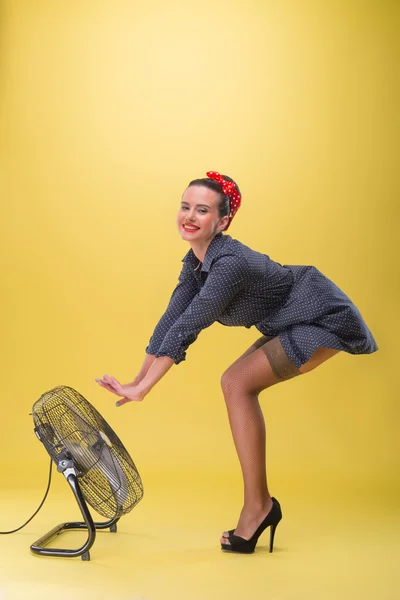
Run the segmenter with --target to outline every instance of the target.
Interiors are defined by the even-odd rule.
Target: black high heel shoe
[[[225,544],[221,543],[221,548],[226,551],[241,553],[250,553],[254,552],[258,539],[265,529],[270,528],[270,536],[269,553],[273,552],[273,546],[276,527],[282,518],[282,511],[279,502],[274,498],[272,498],[273,504],[271,510],[257,529],[251,538],[248,540],[234,534],[234,530],[228,530],[229,535],[227,539],[229,540],[230,544]]]

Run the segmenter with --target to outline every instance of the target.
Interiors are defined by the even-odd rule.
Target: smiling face
[[[228,216],[222,217],[219,216],[218,206],[220,201],[221,195],[217,192],[201,185],[192,185],[187,188],[183,195],[180,209],[177,216],[177,224],[179,233],[184,240],[198,244],[209,242],[221,231],[225,228],[229,220]]]

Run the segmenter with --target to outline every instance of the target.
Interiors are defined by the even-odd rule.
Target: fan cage
[[[33,407],[32,414],[35,425],[35,432],[56,464],[65,456],[73,460],[83,495],[88,504],[101,515],[107,518],[119,517],[130,512],[143,496],[143,484],[137,469],[129,454],[116,434],[99,413],[79,392],[68,386],[59,386],[42,395]]]

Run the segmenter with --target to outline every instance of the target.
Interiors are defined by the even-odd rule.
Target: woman
[[[265,448],[266,444],[265,424],[258,400],[259,393],[269,387],[312,370],[341,351],[353,354],[370,354],[378,349],[375,341],[357,308],[338,287],[313,266],[282,265],[222,233],[227,230],[241,203],[241,195],[237,184],[229,177],[210,171],[205,178],[192,181],[184,193],[177,219],[179,233],[192,247],[183,259],[182,271],[167,308],[157,325],[146,349],[146,357],[139,373],[133,382],[122,386],[114,377],[105,375],[96,381],[104,388],[122,397],[116,404],[120,406],[131,401],[141,401],[172,366],[184,360],[187,347],[195,341],[200,331],[216,321],[228,326],[255,326],[263,335],[223,373],[221,382],[232,433],[242,470],[244,485],[244,503],[236,529],[224,533],[220,541],[222,550],[246,553],[253,552],[260,534],[270,526],[270,552],[272,552],[275,529],[282,516],[279,502],[270,495],[267,485]]]

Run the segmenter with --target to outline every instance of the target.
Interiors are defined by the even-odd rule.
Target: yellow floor
[[[117,598],[123,600],[196,600],[215,599],[240,600],[244,599],[281,600],[400,600],[400,517],[393,492],[360,487],[350,482],[333,494],[328,484],[318,481],[302,482],[302,492],[297,495],[295,482],[281,482],[274,492],[281,502],[284,516],[277,530],[275,553],[269,554],[267,548],[269,533],[264,534],[254,554],[248,556],[223,553],[219,548],[219,537],[221,530],[234,526],[240,503],[241,492],[236,483],[223,477],[209,478],[204,474],[189,478],[184,474],[147,475],[144,499],[130,514],[121,519],[118,533],[99,532],[91,552],[91,561],[38,557],[30,553],[29,545],[59,522],[78,518],[78,513],[67,484],[61,475],[54,473],[53,485],[48,500],[36,518],[21,532],[0,538],[0,600],[51,599],[61,600]],[[34,510],[43,493],[41,488],[26,490],[20,488],[2,490],[1,530],[10,529],[22,523]],[[83,541],[83,533],[70,532],[57,539],[57,545],[79,546]]]

